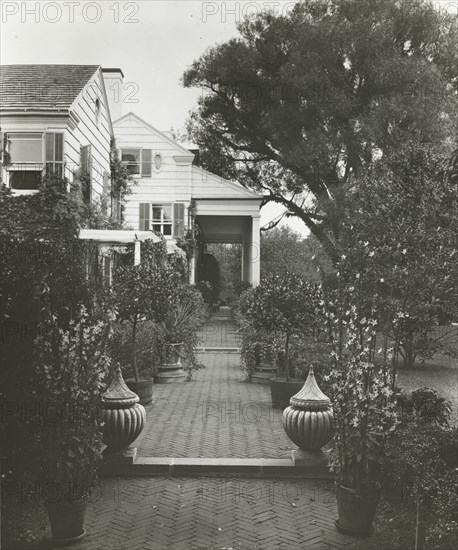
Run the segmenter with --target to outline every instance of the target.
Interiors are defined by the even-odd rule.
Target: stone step
[[[128,476],[174,476],[181,477],[185,476],[194,477],[241,477],[293,479],[297,478],[324,479],[331,479],[335,476],[329,472],[327,459],[311,454],[306,459],[295,465],[292,459],[281,459],[209,458],[181,458],[159,457],[136,457],[132,463],[126,463],[125,459],[118,462],[112,459],[108,462],[103,463],[99,470],[99,474],[103,477]]]
[[[200,353],[232,353],[230,354],[236,353],[240,353],[240,348],[238,347],[210,347],[206,346],[204,347],[198,347],[197,346],[196,351]]]

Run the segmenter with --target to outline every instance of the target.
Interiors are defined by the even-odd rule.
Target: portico
[[[241,280],[256,286],[260,281],[260,209],[261,197],[240,199],[195,199],[195,206],[196,219],[202,232],[202,240],[203,244],[218,243],[240,243],[242,247],[242,267]],[[195,281],[195,268],[192,272],[193,282]]]

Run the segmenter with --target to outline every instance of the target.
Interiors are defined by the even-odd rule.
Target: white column
[[[242,267],[241,280],[245,282],[250,282],[249,268],[250,268],[249,250],[251,227],[247,227],[250,223],[246,222],[243,227],[242,250]]]
[[[251,233],[251,241],[249,244],[249,254],[250,268],[249,272],[250,278],[249,282],[254,286],[259,285],[260,281],[260,256],[261,252],[260,247],[260,216],[252,216]]]
[[[141,242],[137,240],[135,240],[134,243],[134,265],[139,265],[141,261]]]
[[[189,265],[189,279],[190,277],[189,283],[193,285],[196,281],[196,259],[194,255],[190,260]]]

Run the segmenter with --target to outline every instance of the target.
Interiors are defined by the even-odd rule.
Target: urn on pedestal
[[[104,426],[104,433],[103,440],[109,451],[115,451],[127,448],[131,443],[137,439],[144,427],[146,416],[145,410],[143,406],[139,404],[139,397],[127,387],[121,373],[119,365],[110,386],[102,397],[102,401]]]
[[[284,428],[289,438],[303,451],[308,451],[317,452],[332,438],[332,424],[333,414],[330,400],[319,388],[313,372],[313,367],[311,367],[307,378],[301,390],[290,399],[290,406],[284,410],[282,420]]]
[[[165,356],[164,361],[160,366],[159,371],[156,378],[156,382],[161,384],[178,382],[182,382],[186,380],[187,375],[183,368],[181,360],[181,350],[183,343],[170,343],[165,345]]]

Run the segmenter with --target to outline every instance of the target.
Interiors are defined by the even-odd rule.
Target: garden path
[[[157,385],[153,389],[153,403],[147,407],[147,421],[144,431],[136,443],[139,456],[184,458],[289,458],[294,445],[285,434],[281,421],[281,410],[272,408],[269,386],[243,382],[244,375],[240,367],[240,355],[235,349],[240,343],[231,320],[207,322],[202,332],[201,346],[205,348],[231,348],[227,351],[199,353],[199,358],[206,368],[196,372],[191,382]]]
[[[116,478],[103,480],[98,492],[94,495],[87,511],[85,525],[88,535],[84,540],[72,547],[76,550],[165,550],[194,549],[198,550],[223,549],[229,550],[326,549],[330,550],[384,548],[374,537],[360,539],[339,533],[334,524],[337,513],[331,482],[318,480],[295,481],[267,479],[253,479],[177,478],[156,477],[152,478]]]

